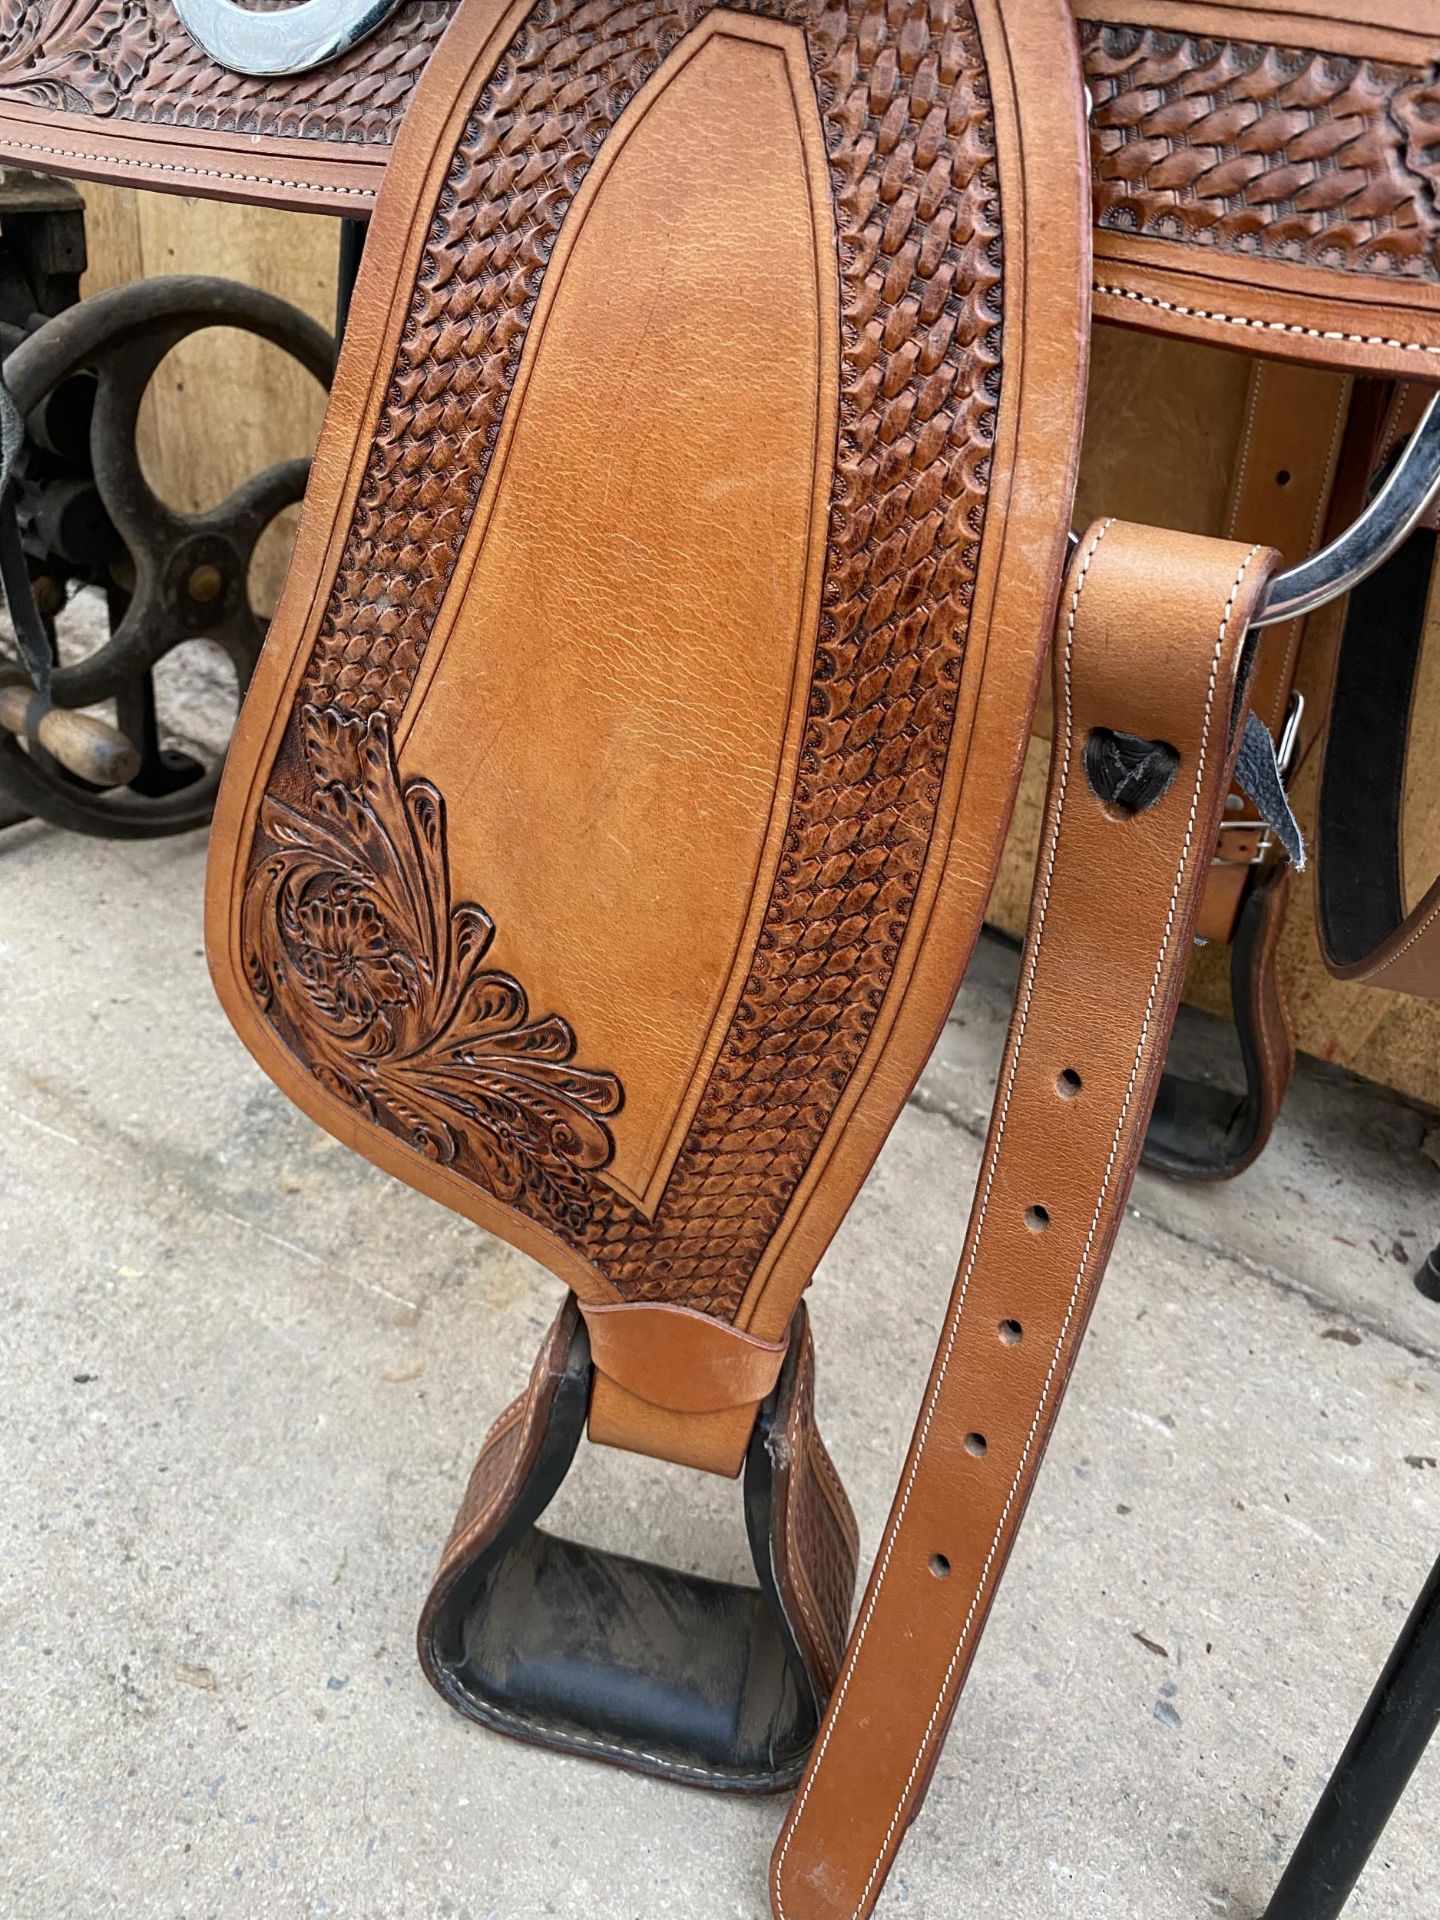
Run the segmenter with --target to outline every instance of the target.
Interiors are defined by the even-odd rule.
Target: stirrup
[[[798,1308],[779,1380],[757,1415],[744,1466],[744,1518],[759,1586],[733,1585],[558,1538],[538,1525],[571,1466],[588,1418],[594,1373],[586,1323],[571,1295],[547,1335],[525,1393],[498,1419],[485,1440],[418,1628],[420,1664],[441,1695],[468,1718],[534,1744],[606,1760],[641,1772],[718,1790],[765,1793],[794,1785],[804,1767],[838,1671],[855,1581],[857,1536],[853,1515],[813,1421],[814,1355],[805,1309]]]

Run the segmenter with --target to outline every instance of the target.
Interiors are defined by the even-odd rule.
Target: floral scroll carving
[[[486,1190],[570,1236],[582,1234],[598,1198],[593,1176],[614,1154],[607,1119],[620,1110],[624,1093],[615,1075],[575,1065],[576,1037],[567,1022],[553,1013],[532,1019],[525,990],[511,975],[482,965],[496,928],[478,904],[451,905],[442,797],[426,779],[400,780],[387,720],[306,706],[298,714],[308,789],[303,809],[267,796],[260,819],[265,843],[248,879],[240,924],[243,958],[252,989],[288,1044],[325,1088],[436,1162],[456,1165]]]
[[[115,113],[130,89],[142,77],[160,45],[156,23],[147,0],[57,0],[49,6],[36,6],[32,0],[0,0],[0,96],[59,111],[78,105],[101,117]]]

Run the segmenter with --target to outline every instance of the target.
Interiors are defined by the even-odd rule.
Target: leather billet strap
[[[1144,1164],[1177,1178],[1229,1179],[1248,1167],[1263,1149],[1277,1120],[1293,1072],[1295,1049],[1279,966],[1280,940],[1290,893],[1288,869],[1273,846],[1254,804],[1235,787],[1228,799],[1197,921],[1199,938],[1229,944],[1231,1003],[1244,1079],[1240,1094],[1168,1071],[1163,1076],[1144,1147]],[[1314,553],[1324,540],[1350,409],[1352,377],[1323,367],[1255,360],[1250,371],[1244,426],[1234,468],[1224,529],[1227,538],[1273,545],[1292,565]],[[1306,621],[1296,618],[1272,629],[1256,664],[1250,694],[1252,709],[1278,742],[1285,728]]]
[[[419,1661],[437,1691],[467,1717],[529,1743],[592,1757],[690,1785],[745,1793],[785,1789],[798,1779],[838,1670],[854,1590],[858,1539],[853,1515],[815,1423],[813,1345],[803,1305],[796,1312],[778,1381],[756,1417],[745,1468],[745,1517],[759,1586],[733,1586],[557,1538],[536,1524],[568,1471],[583,1433],[594,1375],[586,1323],[570,1295],[543,1343],[526,1390],[496,1421],[482,1447],[418,1626]]]
[[[1410,910],[1406,912],[1401,834],[1409,725],[1437,553],[1437,535],[1425,529],[1413,535],[1400,551],[1352,592],[1338,656],[1321,785],[1317,855],[1317,906],[1322,946],[1328,967],[1336,976],[1429,998],[1440,998],[1440,876]]]
[[[1256,360],[1251,367],[1244,423],[1223,530],[1227,538],[1275,546],[1291,567],[1315,553],[1323,543],[1343,445],[1353,382],[1348,375],[1323,368]],[[1236,930],[1263,827],[1255,806],[1236,791],[1228,799],[1217,852],[1197,921],[1198,934],[1208,940],[1231,940]],[[1256,664],[1251,693],[1252,709],[1277,741],[1282,738],[1306,622],[1299,618],[1275,625]]]
[[[773,1862],[772,1899],[777,1920],[853,1920],[869,1912],[928,1783],[1037,1472],[1124,1208],[1178,998],[1196,913],[1236,751],[1247,663],[1246,628],[1279,556],[1268,550],[1101,521],[1081,542],[1062,600],[1054,662],[1056,722],[1049,796],[1021,980],[964,1253],[907,1463],[830,1710]],[[1146,810],[1126,816],[1097,796],[1086,775],[1091,736],[1103,728],[1169,744],[1176,756],[1172,783]]]

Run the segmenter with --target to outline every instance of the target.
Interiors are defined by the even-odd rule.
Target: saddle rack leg
[[[1438,1559],[1263,1915],[1263,1920],[1337,1920],[1440,1721],[1440,1563]]]

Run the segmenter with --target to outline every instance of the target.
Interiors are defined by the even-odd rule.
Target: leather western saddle
[[[1238,761],[1253,840],[1289,828],[1265,729],[1246,717],[1275,630],[1367,574],[1342,649],[1323,826],[1325,936],[1335,967],[1432,994],[1440,984],[1440,887],[1406,915],[1394,849],[1406,720],[1430,561],[1417,526],[1435,481],[1440,431],[1415,394],[1440,369],[1440,8],[1374,0],[1322,17],[1295,1],[1117,0],[1077,22],[1061,0],[308,0],[287,9],[217,0],[61,0],[27,9],[0,52],[0,158],[151,184],[373,217],[289,580],[233,746],[211,849],[207,937],[219,995],[260,1065],[316,1120],[382,1166],[535,1256],[570,1290],[526,1388],[485,1439],[419,1626],[424,1671],[460,1712],[516,1737],[717,1790],[797,1789],[772,1864],[778,1920],[851,1920],[869,1911],[923,1798],[1037,1471],[1126,1201]],[[890,1521],[852,1624],[857,1530],[814,1418],[814,1359],[802,1294],[938,1035],[986,910],[1052,635],[1054,724],[1049,797],[1018,994],[965,1248]],[[1267,535],[1217,539],[1106,520],[1070,535],[1092,313],[1321,370],[1346,392],[1306,521],[1358,524],[1290,573]],[[743,1481],[758,1586],[738,1589],[562,1541],[538,1526],[583,1434]]]

